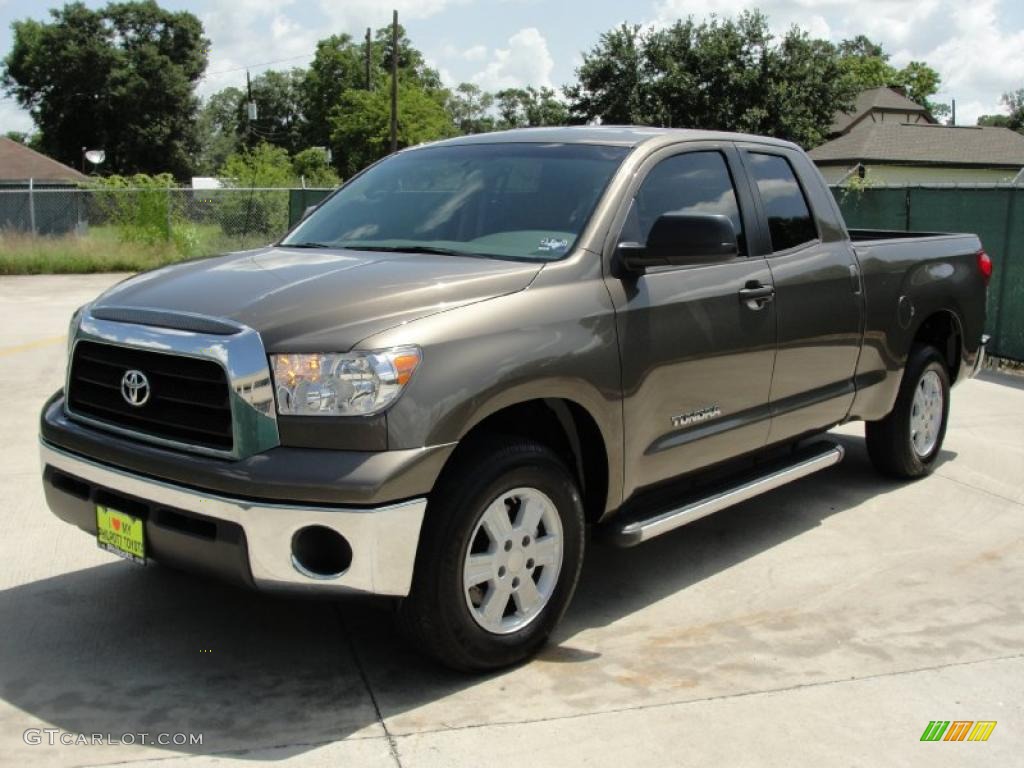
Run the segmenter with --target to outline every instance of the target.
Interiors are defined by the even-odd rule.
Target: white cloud
[[[319,7],[329,20],[332,29],[355,30],[371,27],[375,29],[391,23],[393,9],[398,11],[400,23],[432,17],[453,6],[471,2],[469,0],[320,0]],[[260,3],[265,0],[255,0]]]
[[[252,67],[254,75],[267,67],[256,66],[266,62],[279,61],[273,68],[285,68],[305,65],[311,58],[321,31],[298,23],[282,12],[282,7],[289,5],[289,0],[216,0],[201,18],[211,45],[209,54],[208,75],[201,81],[197,90],[202,95],[206,96],[228,86],[244,87],[245,80],[244,67]]]
[[[330,34],[345,32],[360,40],[366,27],[379,28],[391,23],[393,9],[398,9],[401,24],[427,18],[469,0],[348,0],[324,0],[299,8],[294,0],[212,0],[200,18],[212,43],[207,76],[197,89],[201,95],[208,95],[230,85],[244,87],[244,67],[251,67],[253,75],[269,67],[277,69],[306,65],[312,58],[317,42]],[[310,14],[324,17],[317,22],[309,22]],[[278,62],[268,66],[256,66],[267,62]]]
[[[1019,53],[1024,47],[1024,30],[1004,30],[997,17],[997,3],[993,0],[976,0],[975,4],[953,10],[950,28],[956,31],[924,57],[939,70],[943,80],[943,95],[958,99],[958,123],[973,123],[979,113],[1004,111],[998,104],[1001,93],[1020,87],[1024,82],[1024,60]]]
[[[487,47],[483,45],[474,45],[461,53],[461,57],[466,60],[474,62],[486,59],[488,51]]]
[[[472,77],[472,81],[484,89],[493,91],[530,85],[537,87],[552,87],[551,74],[554,64],[546,39],[539,30],[533,27],[528,27],[517,32],[508,39],[508,47],[492,50],[490,59],[482,70]]]
[[[8,98],[0,93],[0,135],[4,134],[9,131],[15,131],[30,132],[34,130],[34,124],[28,112],[21,109],[13,98]]]

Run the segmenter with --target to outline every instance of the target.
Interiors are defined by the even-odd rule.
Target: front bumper
[[[155,559],[275,591],[362,593],[401,596],[409,592],[426,500],[421,498],[369,508],[316,504],[300,505],[250,500],[207,492],[102,464],[43,441],[39,444],[47,502],[57,517],[95,534],[95,505],[100,502],[142,518],[150,555]],[[351,560],[342,572],[328,576],[314,576],[293,559],[293,540],[297,532],[310,526],[322,526],[344,537],[351,550]]]

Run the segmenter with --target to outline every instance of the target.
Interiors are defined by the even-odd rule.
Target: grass
[[[185,250],[173,242],[150,243],[124,241],[116,227],[93,226],[86,235],[34,236],[22,233],[0,232],[0,275],[49,274],[72,274],[114,272],[137,272],[192,258],[265,245],[269,238],[264,235],[234,237],[225,235],[219,226],[196,226]]]

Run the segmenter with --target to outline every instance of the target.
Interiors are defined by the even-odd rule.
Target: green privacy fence
[[[992,354],[1017,360],[1024,360],[1024,198],[1024,188],[1005,185],[981,185],[977,186],[955,186],[876,187],[855,191],[838,188],[832,189],[848,225],[852,228],[974,233],[978,235],[994,263],[995,269],[989,291],[987,332],[993,336],[989,349]],[[333,190],[321,189],[292,189],[289,202],[289,224],[297,222],[307,207],[318,203]]]
[[[315,189],[304,188],[302,189],[291,189],[289,196],[289,228],[301,219],[303,214],[308,207],[317,204],[333,191],[333,189],[323,189],[319,188]]]
[[[849,227],[854,228],[973,233],[979,236],[986,251],[994,261],[994,274],[989,288],[987,330],[992,336],[989,348],[991,354],[1024,361],[1024,198],[1024,188],[1005,185],[958,186],[877,187],[856,191],[832,188]]]

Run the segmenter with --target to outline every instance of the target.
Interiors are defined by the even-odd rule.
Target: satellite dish
[[[105,150],[90,150],[85,152],[85,158],[94,165],[99,165],[105,161]]]

